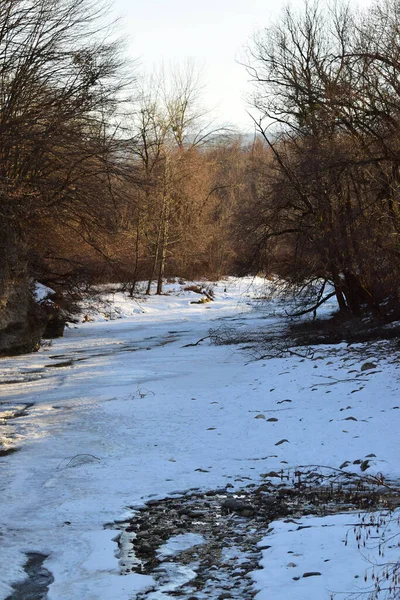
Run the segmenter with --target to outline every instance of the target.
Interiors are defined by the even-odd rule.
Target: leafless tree
[[[256,85],[254,104],[261,116],[256,119],[259,130],[272,154],[269,185],[264,191],[264,216],[260,230],[260,244],[277,249],[284,244],[287,250],[286,274],[295,282],[303,284],[305,280],[329,282],[334,286],[340,309],[358,315],[366,308],[376,316],[384,316],[383,303],[398,304],[399,276],[397,266],[398,205],[397,164],[398,94],[397,85],[399,64],[397,58],[399,17],[397,2],[377,2],[365,16],[353,15],[348,6],[335,5],[327,10],[318,3],[305,3],[299,14],[288,8],[278,23],[256,37],[250,50],[249,68]]]
[[[99,187],[107,191],[111,172],[118,164],[119,144],[116,133],[118,126],[118,112],[128,81],[124,74],[119,42],[113,39],[106,25],[104,7],[89,0],[4,0],[0,5],[0,186],[1,190],[0,231],[2,242],[2,271],[0,295],[5,314],[17,263],[19,286],[23,280],[27,291],[29,280],[29,246],[33,238],[40,236],[39,222],[62,221],[78,234],[85,235],[85,221],[100,224]],[[93,210],[96,194],[98,211]],[[7,315],[4,322],[7,327]]]

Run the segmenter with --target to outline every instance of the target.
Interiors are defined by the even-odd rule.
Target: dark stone
[[[64,333],[65,326],[66,320],[64,316],[62,311],[58,305],[53,303],[48,303],[43,308],[45,312],[47,319],[47,323],[43,332],[42,337],[45,339],[52,339],[62,337]]]
[[[6,294],[0,299],[0,356],[9,355],[14,355],[36,351],[39,347],[45,321],[40,309],[34,301],[29,291],[29,287],[25,290],[25,285],[21,284],[15,286],[15,290],[8,290]]]
[[[248,507],[247,503],[237,499],[231,498],[226,499],[222,504],[222,508],[226,510],[226,511],[239,512],[244,509]]]
[[[316,576],[321,576],[321,573],[319,572],[307,572],[303,574],[303,578],[311,577]]]
[[[374,363],[370,362],[365,362],[361,367],[361,369],[359,370],[363,371],[375,369],[378,366]]]
[[[16,452],[20,449],[16,447],[10,447],[5,449],[4,448],[0,448],[0,457],[2,457],[7,456]]]
[[[142,543],[137,546],[138,553],[144,554],[147,555],[152,555],[153,553],[153,547],[146,543]]]
[[[15,355],[37,351],[42,337],[47,338],[62,337],[66,320],[60,304],[53,300],[45,300],[39,303],[35,302],[28,276],[22,276],[17,280],[0,279],[0,356]]]

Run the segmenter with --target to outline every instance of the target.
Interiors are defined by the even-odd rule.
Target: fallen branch
[[[332,292],[324,297],[310,308],[301,311],[296,313],[289,314],[288,316],[291,317],[297,317],[302,316],[311,312],[315,312],[320,306],[332,297],[335,296],[336,292]]]
[[[201,342],[205,340],[210,338],[210,335],[208,335],[201,338],[198,341],[194,343],[190,343],[183,346],[183,348],[192,347],[199,345]]]

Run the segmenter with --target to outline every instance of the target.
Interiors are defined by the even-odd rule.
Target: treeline
[[[268,250],[271,269],[279,272],[295,285],[314,284],[314,302],[318,305],[326,296],[325,285],[332,284],[341,312],[359,316],[366,312],[380,318],[399,317],[400,241],[400,4],[397,0],[382,0],[364,12],[353,11],[349,5],[306,3],[300,13],[287,9],[279,23],[258,35],[249,49],[248,66],[256,85],[254,101],[261,115],[258,127],[270,149],[269,161],[264,167],[264,189],[261,194],[259,238],[261,245]]]
[[[0,287],[0,302],[4,320],[18,288],[18,298],[29,297],[28,282],[35,279],[57,289],[104,281],[122,281],[133,291],[138,280],[157,281],[157,292],[161,293],[163,276],[169,275],[217,277],[237,269],[244,262],[243,249],[236,245],[237,229],[233,225],[233,215],[244,200],[243,187],[250,150],[244,148],[238,136],[212,126],[200,105],[200,83],[194,67],[189,66],[166,75],[162,73],[139,85],[134,68],[127,64],[121,53],[121,45],[108,30],[105,12],[89,0],[4,0],[0,6]]]
[[[213,125],[201,105],[201,84],[194,68],[189,65],[168,74],[161,73],[146,82],[137,80],[134,66],[128,64],[100,6],[90,0],[3,0],[0,4],[0,332],[6,347],[38,326],[30,283],[35,279],[57,290],[80,289],[87,284],[118,280],[133,294],[139,281],[156,282],[160,294],[165,276],[216,278],[250,271],[279,274],[293,285],[312,290],[314,306],[333,293],[342,312],[360,316],[365,310],[380,318],[395,317],[399,308],[399,247],[400,3],[393,0],[379,2],[364,14],[352,13],[349,7],[306,4],[300,13],[287,9],[280,21],[255,37],[249,49],[247,67],[255,83],[256,135],[252,140]]]
[[[0,300],[0,350],[18,345],[21,338],[21,348],[34,346],[42,319],[36,312],[30,287],[31,278],[46,278],[49,258],[57,261],[74,260],[70,257],[52,256],[47,240],[64,235],[67,230],[78,239],[91,238],[111,224],[113,218],[111,208],[116,193],[109,184],[112,177],[115,183],[123,177],[116,134],[118,118],[129,83],[124,74],[118,44],[108,37],[102,9],[86,0],[3,0],[0,4]]]

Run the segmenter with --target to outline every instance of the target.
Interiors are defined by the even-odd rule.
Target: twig
[[[194,343],[190,343],[183,346],[183,348],[192,347],[199,345],[202,341],[203,341],[210,338],[210,335],[207,335],[200,339],[196,342]]]
[[[77,454],[71,458],[65,466],[65,468],[68,468],[75,459],[79,457],[89,457],[94,459],[95,460],[100,461],[101,459],[91,454]],[[68,459],[63,459],[59,464],[57,467],[57,469],[59,469],[62,463]]]

